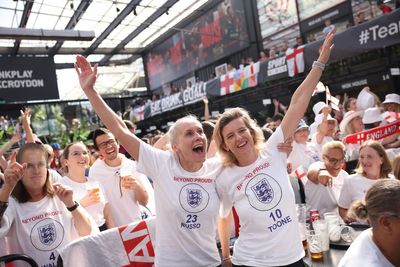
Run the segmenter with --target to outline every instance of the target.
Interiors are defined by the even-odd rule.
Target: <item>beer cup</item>
[[[323,255],[322,242],[321,235],[314,231],[315,230],[309,230],[311,231],[307,231],[307,236],[308,248],[310,256],[312,261],[323,261]]]

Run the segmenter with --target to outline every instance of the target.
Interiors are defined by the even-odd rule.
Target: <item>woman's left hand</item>
[[[73,192],[72,188],[56,183],[52,185],[53,186],[55,193],[59,198],[65,205],[67,207],[71,207],[75,204],[73,198]]]

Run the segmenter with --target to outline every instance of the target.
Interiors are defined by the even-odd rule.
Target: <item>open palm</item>
[[[80,85],[84,90],[93,89],[97,76],[97,64],[96,64],[93,69],[90,64],[86,59],[85,57],[78,55],[76,58],[76,64],[74,64],[74,66],[79,78]]]

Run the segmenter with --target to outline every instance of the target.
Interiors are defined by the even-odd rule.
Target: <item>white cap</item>
[[[400,104],[400,95],[394,93],[392,94],[387,94],[385,97],[385,101],[381,103],[384,104],[389,103],[393,103]]]
[[[368,108],[368,109],[364,111],[364,114],[362,120],[364,124],[369,124],[377,122],[381,122],[382,120],[381,112],[379,108],[375,107],[373,108]]]
[[[325,114],[320,113],[322,114],[319,114],[316,116],[314,122],[315,120],[315,124],[317,128],[322,122],[324,115]],[[334,119],[330,114],[328,114],[327,119],[327,121],[336,121],[335,117]]]
[[[320,101],[321,102],[318,102],[314,105],[312,109],[316,117],[319,114],[326,104],[324,102]]]

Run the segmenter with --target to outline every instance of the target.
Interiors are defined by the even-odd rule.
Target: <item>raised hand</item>
[[[331,50],[332,50],[334,46],[333,41],[334,35],[336,31],[334,28],[333,30],[328,33],[320,50],[320,55],[318,59],[318,62],[325,64],[328,62],[330,56]]]
[[[65,205],[67,207],[72,207],[74,204],[73,196],[73,192],[72,188],[66,186],[58,183],[54,183],[53,186],[55,193],[59,198]]]
[[[20,110],[21,115],[22,117],[23,123],[27,123],[25,124],[30,125],[31,121],[31,117],[29,108],[25,108],[24,110]]]
[[[16,133],[12,136],[11,141],[12,145],[13,144],[17,142],[21,139],[21,135],[20,133]]]
[[[7,189],[11,192],[14,188],[17,183],[22,177],[26,169],[26,163],[22,165],[17,162],[16,161],[16,151],[14,151],[11,156],[9,165],[5,171],[4,174],[4,183],[3,187]]]
[[[94,85],[96,81],[97,75],[97,69],[98,65],[97,64],[92,68],[90,63],[89,63],[85,57],[78,55],[76,57],[76,62],[74,65],[74,67],[78,75],[81,88],[85,91],[92,90],[94,89]]]

